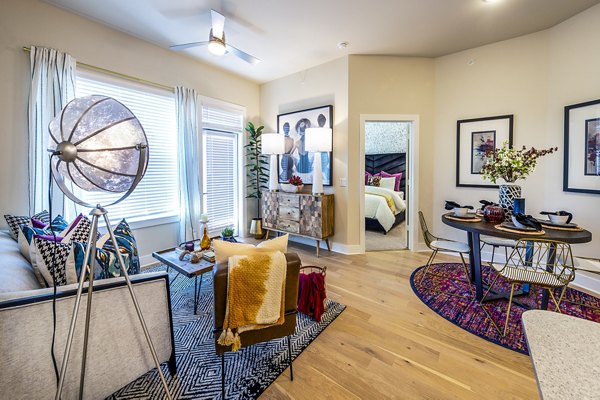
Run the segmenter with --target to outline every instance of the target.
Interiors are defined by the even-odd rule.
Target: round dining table
[[[476,285],[476,297],[477,301],[483,300],[484,286],[482,281],[481,264],[481,248],[480,235],[484,235],[516,240],[542,239],[565,242],[571,244],[586,243],[592,241],[592,233],[586,230],[576,231],[561,230],[544,227],[545,234],[541,235],[531,236],[501,230],[496,228],[497,223],[485,222],[483,219],[479,222],[473,222],[466,220],[462,221],[448,218],[449,214],[442,215],[442,222],[447,225],[460,230],[466,231],[468,239],[468,244],[470,248],[469,259],[472,283]],[[547,309],[548,295],[544,290],[541,307],[543,309]],[[520,294],[528,294],[528,286],[524,284],[525,288]],[[503,294],[496,297],[504,297]]]

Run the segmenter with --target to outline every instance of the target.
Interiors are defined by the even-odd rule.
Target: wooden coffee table
[[[200,292],[202,284],[202,275],[213,270],[214,263],[202,259],[199,263],[192,263],[188,257],[182,261],[178,259],[181,252],[177,247],[172,248],[152,253],[152,256],[159,261],[167,265],[167,273],[170,267],[179,273],[169,282],[172,283],[180,275],[194,279],[194,314],[197,314],[197,308],[200,297]],[[198,285],[198,277],[200,277],[200,285]]]

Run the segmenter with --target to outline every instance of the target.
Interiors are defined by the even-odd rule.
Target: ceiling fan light
[[[208,44],[208,50],[213,54],[220,56],[224,55],[226,51],[226,49],[222,42],[221,42],[217,40],[211,40]]]

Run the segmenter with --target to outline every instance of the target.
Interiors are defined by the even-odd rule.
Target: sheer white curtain
[[[48,196],[50,180],[50,172],[48,148],[48,125],[52,118],[70,101],[75,97],[76,71],[76,60],[68,54],[53,49],[31,46],[30,58],[31,62],[31,83],[28,112],[29,126],[29,215],[49,208],[49,200]],[[67,213],[65,197],[55,185],[52,195],[53,214],[63,214]],[[74,204],[69,201],[68,206],[74,210]]]
[[[201,186],[199,140],[198,96],[195,90],[177,86],[176,91],[176,109],[179,146],[180,208],[181,212],[180,225],[180,242],[199,238],[201,234],[198,226],[201,213]]]

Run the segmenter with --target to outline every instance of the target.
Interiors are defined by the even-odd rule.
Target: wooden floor
[[[413,270],[426,262],[429,253],[413,253],[408,251],[378,252],[350,256],[322,251],[320,259],[314,258],[314,248],[290,243],[290,251],[297,251],[305,265],[327,265],[327,290],[330,298],[347,306],[346,310],[293,362],[295,380],[290,382],[288,368],[263,394],[260,399],[510,399],[538,399],[536,383],[529,357],[508,350],[479,338],[461,329],[434,313],[417,298],[410,287],[409,278]],[[440,255],[438,260],[452,261],[453,257]]]

